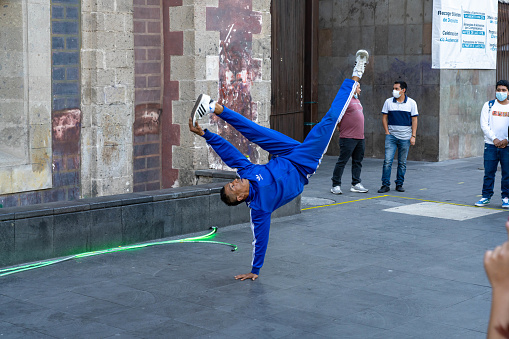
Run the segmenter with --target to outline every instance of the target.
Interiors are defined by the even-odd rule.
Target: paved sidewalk
[[[350,163],[343,174],[343,196],[330,194],[330,178],[336,157],[325,157],[321,166],[302,195],[303,212],[299,215],[273,220],[266,262],[257,281],[235,281],[232,276],[250,271],[252,234],[248,224],[244,224],[220,229],[215,240],[238,244],[238,252],[231,252],[227,246],[207,244],[173,244],[80,259],[0,278],[0,335],[4,338],[221,338],[229,337],[274,338],[485,338],[491,299],[491,291],[482,266],[484,250],[500,244],[507,239],[504,226],[508,213],[500,208],[500,178],[498,174],[492,208],[476,208],[471,205],[479,199],[483,174],[481,157],[437,163],[409,162],[404,193],[393,191],[383,194],[375,193],[381,184],[382,159],[365,159],[362,175],[363,183],[370,191],[364,194],[349,192]]]

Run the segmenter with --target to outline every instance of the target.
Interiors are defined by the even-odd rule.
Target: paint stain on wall
[[[252,0],[220,0],[218,8],[207,8],[207,30],[220,31],[219,80],[219,102],[229,108],[241,114],[252,121],[257,121],[257,104],[252,102],[251,91],[253,82],[261,78],[261,61],[252,57],[252,34],[261,33],[262,13],[252,11]],[[218,133],[234,145],[254,163],[259,162],[259,155],[256,145],[252,144],[237,131],[216,116],[211,116],[212,122],[218,124]],[[211,168],[222,169],[227,168],[218,156],[211,151]]]
[[[66,109],[64,110],[52,112],[52,128],[53,150],[65,154],[79,153],[79,145],[81,125],[81,110],[77,109]]]
[[[134,132],[135,136],[139,136],[149,134],[159,134],[160,126],[160,118],[162,111],[159,104],[142,104],[135,107],[135,111]]]

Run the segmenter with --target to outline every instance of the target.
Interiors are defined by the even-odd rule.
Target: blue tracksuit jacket
[[[253,233],[253,248],[252,273],[258,274],[263,264],[269,237],[270,221],[271,213],[278,208],[291,201],[301,193],[309,178],[317,169],[332,137],[335,127],[342,117],[356,88],[356,82],[347,78],[343,83],[326,115],[310,132],[302,144],[276,131],[263,127],[236,113],[225,107],[223,112],[219,116],[239,131],[250,141],[257,144],[269,153],[276,155],[267,164],[261,165],[253,164],[230,143],[218,135],[206,130],[203,136],[207,142],[228,166],[236,168],[240,177],[250,181],[250,191],[246,202],[251,210],[251,226]]]

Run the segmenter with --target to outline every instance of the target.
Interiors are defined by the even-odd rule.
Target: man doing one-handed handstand
[[[301,194],[304,186],[317,169],[332,137],[336,126],[346,110],[361,78],[369,56],[365,50],[359,50],[356,55],[356,64],[354,68],[352,79],[345,79],[329,110],[321,121],[310,131],[305,140],[301,143],[279,132],[261,126],[210,99],[208,95],[200,95],[193,109],[189,123],[190,131],[204,138],[207,142],[228,166],[236,169],[240,178],[226,184],[221,191],[221,200],[232,207],[245,201],[250,209],[254,248],[251,273],[236,275],[234,279],[257,279],[263,263],[269,236],[271,213]],[[261,165],[253,164],[230,143],[218,135],[200,127],[196,120],[209,113],[214,113],[230,124],[250,141],[258,145],[274,156],[267,164]]]

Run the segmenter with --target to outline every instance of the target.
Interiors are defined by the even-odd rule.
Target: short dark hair
[[[237,200],[231,201],[230,197],[225,193],[225,186],[223,186],[220,192],[220,196],[222,201],[227,205],[230,206],[234,206],[238,205],[243,202],[244,202],[245,199],[240,201]]]
[[[498,88],[498,86],[505,86],[509,91],[509,81],[505,80],[499,80],[496,84],[496,88]]]
[[[403,90],[404,89],[406,90],[407,89],[407,85],[406,82],[402,81],[395,81],[394,85],[395,84],[399,84],[401,89]]]

